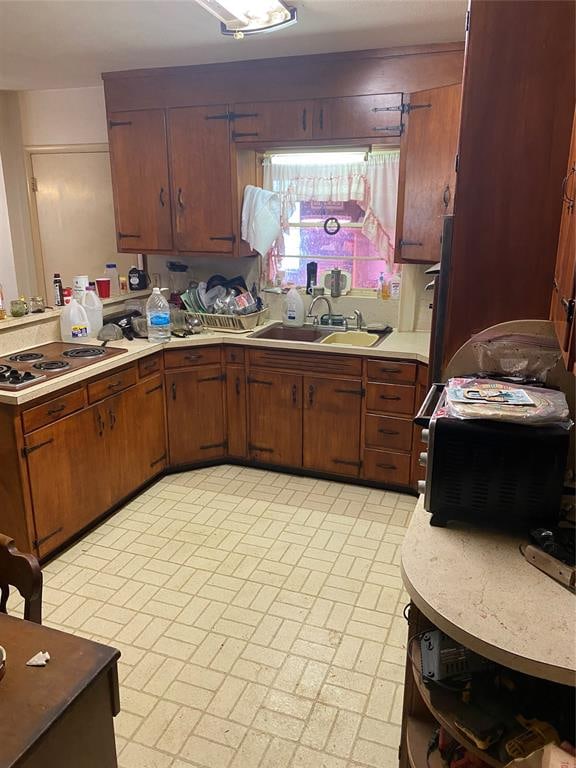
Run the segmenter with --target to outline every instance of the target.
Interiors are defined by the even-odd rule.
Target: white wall
[[[2,159],[0,155],[0,284],[2,285],[5,304],[4,309],[9,309],[9,301],[17,295],[16,271],[15,269],[11,235],[2,163]]]
[[[104,94],[103,86],[94,87],[52,90],[24,91],[19,93],[23,144],[27,146],[39,146],[108,143],[107,133]]]

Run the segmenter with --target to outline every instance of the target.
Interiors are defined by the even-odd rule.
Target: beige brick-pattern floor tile
[[[115,721],[120,768],[396,768],[402,705],[406,632],[402,611],[408,599],[402,585],[399,564],[401,542],[415,502],[412,497],[381,490],[243,467],[219,466],[164,477],[43,568],[45,624],[119,647],[122,711]]]

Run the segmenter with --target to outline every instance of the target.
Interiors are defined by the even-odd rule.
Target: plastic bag
[[[504,334],[500,333],[493,335],[493,331],[488,330],[475,335],[471,341],[478,365],[477,371],[484,374],[495,374],[512,376],[544,382],[548,373],[557,363],[561,356],[561,352],[555,339],[544,336],[525,334]]]
[[[510,422],[533,426],[556,425],[569,430],[573,423],[570,419],[567,401],[563,392],[540,387],[521,386],[491,379],[468,377],[451,378],[446,386],[443,406],[437,411],[437,415],[461,419],[480,419]]]

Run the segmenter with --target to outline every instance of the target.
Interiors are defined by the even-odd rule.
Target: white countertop
[[[402,332],[394,331],[379,344],[370,348],[347,345],[324,345],[319,343],[273,340],[249,337],[253,331],[240,334],[220,332],[212,333],[206,332],[183,339],[172,338],[168,343],[151,343],[145,339],[123,340],[116,342],[110,342],[109,346],[127,350],[124,354],[98,362],[69,373],[16,392],[0,390],[0,403],[18,405],[25,403],[114,369],[163,349],[221,344],[315,352],[321,352],[329,354],[344,354],[374,358],[403,359],[427,363],[430,338],[430,332]],[[11,354],[22,350],[16,348],[5,354]],[[94,340],[88,340],[87,344],[94,344]]]
[[[455,640],[489,659],[518,671],[564,684],[574,685],[576,680],[575,595],[527,562],[519,551],[519,544],[526,540],[510,534],[462,526],[442,528],[429,526],[430,515],[424,510],[422,495],[418,502],[402,547],[401,567],[404,584],[413,602],[437,627]]]

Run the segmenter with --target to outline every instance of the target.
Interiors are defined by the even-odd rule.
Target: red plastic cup
[[[110,298],[111,287],[111,283],[110,278],[96,278],[96,286],[98,295],[101,299]]]

